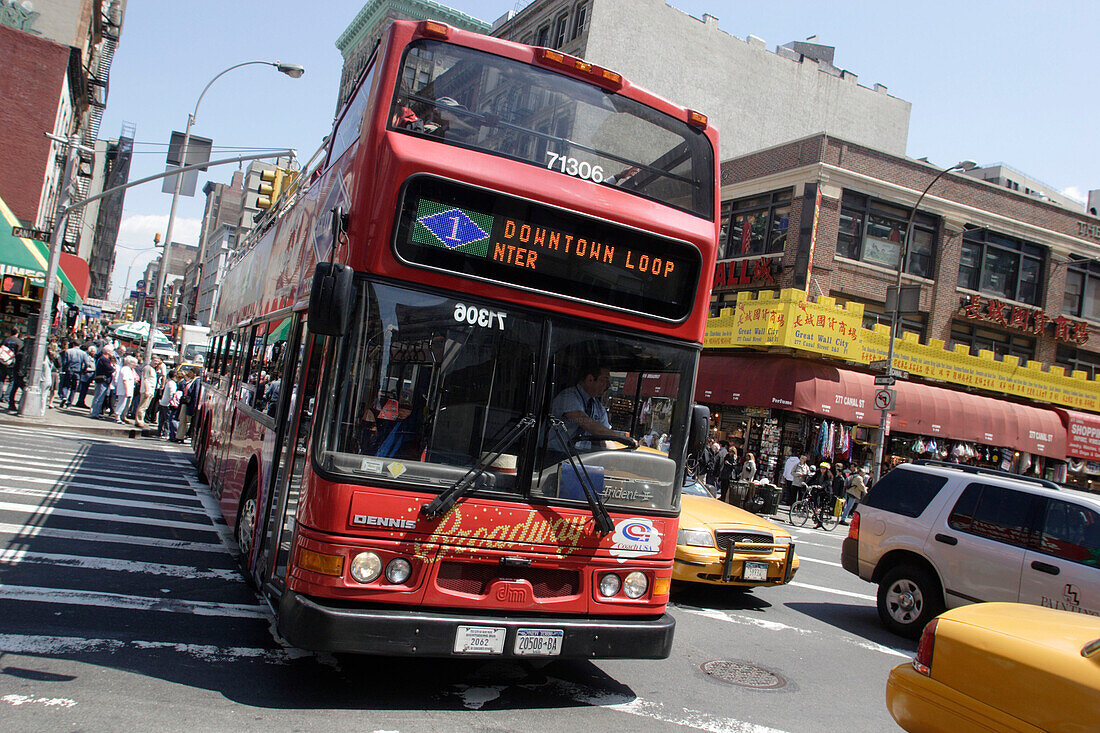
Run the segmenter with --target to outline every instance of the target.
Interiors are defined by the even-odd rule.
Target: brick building
[[[893,461],[912,457],[916,447],[942,458],[977,453],[988,463],[1043,473],[1064,480],[1100,472],[1100,447],[1090,446],[1072,426],[1100,426],[1100,353],[1100,247],[1100,218],[1004,186],[951,172],[939,179],[920,203],[908,248],[903,246],[913,205],[942,168],[819,134],[729,160],[722,164],[722,240],[713,293],[712,315],[697,396],[724,416],[728,433],[781,459],[784,450],[816,452],[821,425],[831,422],[852,441],[846,459],[866,462],[881,412],[873,408],[875,388],[868,365],[885,355],[891,317],[883,305],[904,251],[903,285],[919,287],[919,307],[903,315],[897,358],[914,377],[901,386],[889,446]],[[789,376],[773,395],[744,384],[750,373],[763,368]],[[814,387],[804,394],[797,392],[800,380]]]

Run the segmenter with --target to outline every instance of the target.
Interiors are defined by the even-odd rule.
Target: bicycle
[[[812,494],[810,498],[801,498],[797,500],[790,506],[789,513],[790,523],[795,526],[804,527],[811,518],[815,520],[815,526],[820,525],[825,531],[832,531],[838,524],[840,518],[833,514],[830,507],[819,506],[814,500],[815,498]]]

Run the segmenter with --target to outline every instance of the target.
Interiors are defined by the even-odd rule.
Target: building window
[[[1034,305],[1041,305],[1042,285],[1044,273],[1044,252],[1040,246],[983,229],[974,229],[964,233],[958,281],[958,286],[993,296]]]
[[[1087,373],[1093,380],[1100,372],[1100,354],[1079,349],[1072,347],[1059,345],[1057,349],[1055,363],[1065,368],[1067,375],[1075,371],[1081,371]]]
[[[996,360],[1003,360],[1005,355],[1017,356],[1021,364],[1034,359],[1035,351],[1035,339],[1016,334],[997,331],[966,323],[953,322],[949,345],[952,349],[957,344],[966,345],[975,357],[981,349],[993,352]]]
[[[1072,261],[1068,264],[1063,301],[1062,314],[1092,320],[1100,321],[1100,263],[1089,260],[1076,262]]]
[[[559,49],[564,45],[567,39],[568,19],[568,15],[563,13],[557,19],[555,23],[554,38],[554,48]]]
[[[582,2],[577,4],[574,14],[574,22],[572,38],[576,38],[587,30],[587,24],[588,6],[587,2]]]
[[[837,241],[837,254],[843,257],[895,269],[904,243],[906,227],[911,210],[880,201],[846,189],[843,194]],[[933,278],[933,247],[937,226],[935,217],[918,212],[913,222],[913,241],[906,251],[905,272],[920,277]]]
[[[538,29],[535,45],[541,47],[549,47],[550,27],[551,26],[547,25]]]
[[[723,203],[722,228],[720,238],[721,258],[734,258],[742,256],[782,252],[786,244],[792,196],[792,189],[786,189],[761,195]]]

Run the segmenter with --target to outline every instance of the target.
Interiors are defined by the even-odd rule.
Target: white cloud
[[[160,233],[162,241],[167,227],[168,215],[133,215],[125,218],[121,221],[119,229],[118,242],[127,247],[137,247],[152,246],[154,234]],[[177,216],[174,223],[173,234],[173,241],[193,245],[197,245],[201,226],[201,218],[187,218]]]
[[[1087,193],[1075,186],[1071,186],[1059,191],[1064,195],[1073,199],[1083,204],[1085,204],[1088,198]]]

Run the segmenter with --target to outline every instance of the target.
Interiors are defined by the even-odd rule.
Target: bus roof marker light
[[[707,127],[708,121],[707,116],[699,112],[693,110],[689,110],[688,115],[688,122],[693,126],[703,129]]]
[[[421,32],[425,35],[444,39],[448,38],[450,31],[450,27],[446,24],[435,21],[428,20],[421,23]]]

